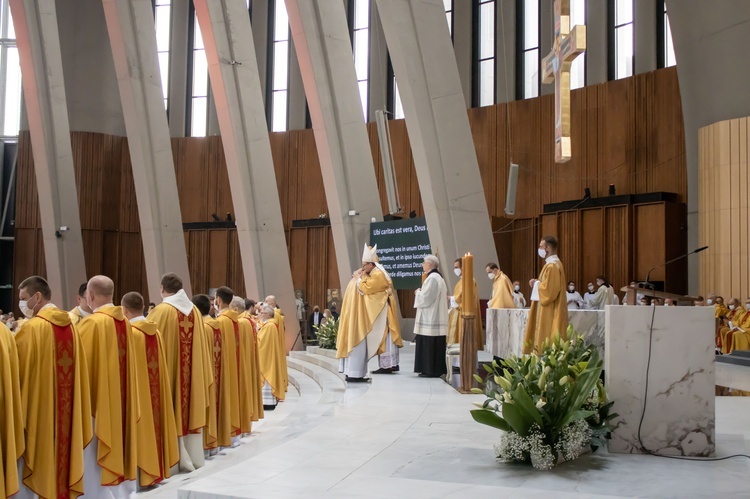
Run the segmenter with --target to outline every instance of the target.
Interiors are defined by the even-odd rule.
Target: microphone
[[[709,246],[703,246],[693,251],[677,257],[657,266],[656,266],[648,271],[644,284],[648,286],[650,275],[652,271],[665,266],[671,263],[687,257],[693,254],[699,253],[709,248]],[[653,289],[653,285],[651,288]]]

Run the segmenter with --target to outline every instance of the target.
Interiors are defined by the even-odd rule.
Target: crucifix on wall
[[[543,83],[555,83],[555,162],[562,163],[569,161],[571,157],[570,114],[570,70],[573,60],[586,50],[586,25],[577,25],[571,31],[570,24],[570,0],[554,0],[554,20],[555,24],[553,48],[549,55],[544,58],[543,63],[544,72]]]

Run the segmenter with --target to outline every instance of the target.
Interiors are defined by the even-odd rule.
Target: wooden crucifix
[[[572,62],[577,56],[585,51],[586,45],[586,27],[578,25],[571,30],[570,25],[570,0],[554,0],[554,13],[555,27],[553,48],[549,55],[544,58],[543,63],[544,72],[543,83],[555,83],[555,162],[562,163],[569,161],[571,157],[570,114],[570,70]]]

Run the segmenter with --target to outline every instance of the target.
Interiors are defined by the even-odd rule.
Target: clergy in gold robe
[[[231,436],[230,411],[228,384],[222,384],[222,379],[228,375],[222,372],[227,369],[227,363],[222,363],[222,333],[219,323],[211,316],[212,304],[208,295],[200,294],[193,296],[192,301],[202,316],[203,320],[206,339],[207,350],[211,355],[211,365],[213,369],[213,382],[209,389],[209,401],[207,423],[203,433],[204,449],[210,455],[218,454],[219,440],[219,425],[221,425],[221,433],[226,436],[226,445],[231,445]]]
[[[19,298],[31,315],[14,337],[17,346],[25,443],[23,477],[23,488],[41,497],[78,497],[84,493],[84,449],[92,437],[90,392],[86,360],[78,332],[72,324],[68,312],[60,309],[50,302],[52,292],[46,280],[36,275],[24,280],[19,287]]]
[[[226,286],[217,288],[214,305],[217,312],[217,322],[221,331],[222,345],[222,363],[226,363],[228,368],[227,376],[222,378],[222,383],[228,384],[230,408],[231,413],[230,418],[231,427],[229,436],[231,440],[229,444],[226,443],[227,436],[219,430],[219,445],[224,446],[236,446],[240,443],[239,438],[241,434],[242,422],[251,420],[251,414],[242,413],[242,400],[243,395],[240,390],[240,371],[241,367],[239,326],[237,322],[237,313],[228,308],[234,296],[234,292]]]
[[[19,460],[24,452],[24,426],[19,378],[18,359],[16,345],[11,332],[4,324],[0,322],[0,498],[5,498],[15,494],[19,491],[19,481],[18,466]]]
[[[449,324],[447,340],[447,344],[460,344],[463,333],[462,306],[463,295],[462,264],[462,259],[459,258],[454,261],[454,273],[459,279],[453,290],[453,294],[450,298]],[[481,328],[481,320],[477,320],[476,323],[480,329],[476,337],[477,340],[476,345],[477,350],[483,350],[484,344]],[[480,302],[476,280],[473,278],[474,288],[474,295],[476,298],[476,306],[475,310],[480,311]],[[460,361],[459,356],[454,356],[454,365],[457,366]]]
[[[532,288],[531,300],[532,302],[527,323],[523,352],[528,353],[541,351],[544,341],[557,335],[562,337],[566,336],[568,324],[568,314],[565,285],[567,281],[562,263],[557,255],[558,243],[557,238],[550,236],[545,236],[539,244],[538,255],[545,260],[545,264],[540,273],[539,278],[529,281]]]
[[[85,450],[84,457],[85,465],[84,482],[87,496],[96,497],[126,497],[135,490],[138,438],[136,427],[139,416],[136,370],[147,371],[146,365],[135,355],[130,325],[123,313],[122,307],[113,305],[114,282],[106,276],[96,275],[89,280],[87,288],[87,301],[94,314],[79,322],[78,329],[86,357],[91,398],[91,414],[94,419],[94,438]]]
[[[191,471],[204,465],[202,430],[206,425],[209,391],[213,376],[209,353],[206,349],[205,332],[201,315],[183,289],[183,280],[174,273],[166,273],[161,280],[162,303],[156,306],[148,315],[148,319],[156,323],[164,344],[168,375],[172,392],[173,411],[180,444],[180,470]]]
[[[86,296],[87,282],[80,285],[76,298],[77,304],[75,308],[69,311],[70,320],[75,327],[80,321],[89,316],[92,312],[87,303]]]
[[[377,261],[377,246],[370,247],[365,245],[362,258],[362,268],[354,272],[352,279],[347,286],[342,303],[342,311],[339,321],[336,358],[341,359],[339,371],[344,373],[349,381],[359,382],[367,380],[367,361],[375,355],[385,354],[389,356],[388,363],[393,364],[393,355],[402,344],[393,288],[388,273]],[[398,370],[398,364],[388,367],[381,364],[378,371],[383,372],[386,368],[391,372]]]
[[[744,305],[745,313],[736,325],[738,329],[732,334],[731,341],[731,346],[727,349],[729,353],[735,350],[750,350],[750,298],[747,298]]]
[[[717,296],[715,300],[715,317],[718,319],[726,317],[730,311],[726,305],[725,305],[723,297]]]
[[[285,394],[283,367],[278,361],[279,357],[278,352],[280,345],[278,341],[278,319],[275,308],[267,304],[262,304],[258,315],[259,327],[257,336],[258,340],[258,358],[260,374],[260,383],[262,390],[262,401],[264,410],[274,410],[279,400],[284,400]]]
[[[121,303],[124,315],[130,323],[135,356],[140,359],[137,365],[147,365],[147,371],[136,370],[140,411],[140,418],[137,424],[138,440],[138,451],[139,482],[142,487],[154,486],[172,475],[170,469],[178,463],[180,459],[170,383],[161,335],[156,323],[146,319],[143,313],[145,306],[143,296],[136,292],[129,292],[123,296]]]
[[[277,324],[279,335],[279,352],[278,350],[279,361],[282,369],[283,383],[285,393],[288,389],[287,363],[286,359],[287,351],[285,321],[285,317],[282,311],[277,304],[276,298],[274,295],[270,295],[265,298],[264,303],[273,307],[275,311],[275,315],[274,316]]]
[[[245,397],[242,401],[241,412],[251,414],[250,420],[241,420],[241,432],[248,435],[252,430],[252,422],[257,421],[263,417],[260,377],[258,366],[255,324],[249,319],[239,317],[245,312],[244,301],[241,297],[235,296],[230,304],[230,309],[237,313],[237,322],[239,327],[241,372],[247,373],[240,380],[241,393],[246,393]]]
[[[729,312],[726,317],[726,324],[722,327],[720,329],[716,339],[716,347],[720,349],[723,354],[731,353],[732,341],[732,337],[742,323],[746,312],[745,308],[737,298],[731,298],[728,306]]]
[[[513,286],[510,280],[499,268],[497,264],[491,262],[486,265],[485,269],[489,277],[493,282],[492,298],[488,304],[488,308],[498,309],[501,308],[507,308],[512,309],[516,307],[513,295]]]

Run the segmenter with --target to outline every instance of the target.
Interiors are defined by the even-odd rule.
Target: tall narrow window
[[[453,0],[443,0],[447,23],[448,23],[449,31],[451,34],[451,38],[453,35]]]
[[[585,62],[586,52],[577,56],[571,65],[571,76],[570,83],[571,89],[577,89],[585,86]],[[586,0],[570,0],[570,29],[577,25],[585,25],[586,18],[585,9]]]
[[[1,137],[13,137],[18,135],[20,124],[22,89],[20,63],[13,22],[10,12],[8,0],[0,0],[0,114],[2,130],[0,132]]]
[[[170,48],[171,32],[171,0],[154,0],[154,12],[158,60],[162,85],[165,110],[168,110],[169,84]]]
[[[517,3],[521,21],[519,31],[518,44],[520,48],[518,62],[520,79],[518,88],[520,92],[519,98],[531,98],[539,96],[540,84],[540,35],[539,31],[540,21],[539,0],[519,0]]]
[[[495,35],[496,31],[495,0],[475,0],[475,12],[474,47],[475,58],[474,67],[474,91],[473,102],[475,106],[486,106],[495,104]]]
[[[271,131],[286,131],[288,127],[288,101],[289,71],[289,48],[290,40],[289,35],[290,31],[287,11],[284,0],[273,0],[273,12],[271,28],[273,39],[269,74],[270,78],[270,94],[269,112]]]
[[[191,19],[192,37],[190,41],[191,45],[191,65],[192,73],[190,83],[190,105],[189,110],[190,114],[188,123],[189,127],[189,135],[195,137],[201,137],[206,136],[208,125],[208,90],[209,86],[207,60],[204,46],[199,24],[197,20],[197,17],[193,9]]]
[[[634,60],[634,39],[633,16],[633,0],[614,0],[609,4],[613,8],[614,12],[610,12],[610,16],[613,28],[611,31],[614,53],[613,65],[611,65],[611,75],[616,79],[628,77],[633,75]]]
[[[676,61],[670,24],[667,11],[666,3],[662,0],[663,6],[663,12],[662,10],[663,17],[662,30],[663,42],[660,44],[663,49],[663,54],[660,55],[664,62],[659,67],[670,67],[676,65]]]
[[[352,44],[353,54],[359,90],[364,119],[368,120],[369,63],[369,32],[370,10],[370,0],[349,0],[349,17],[350,33]]]

